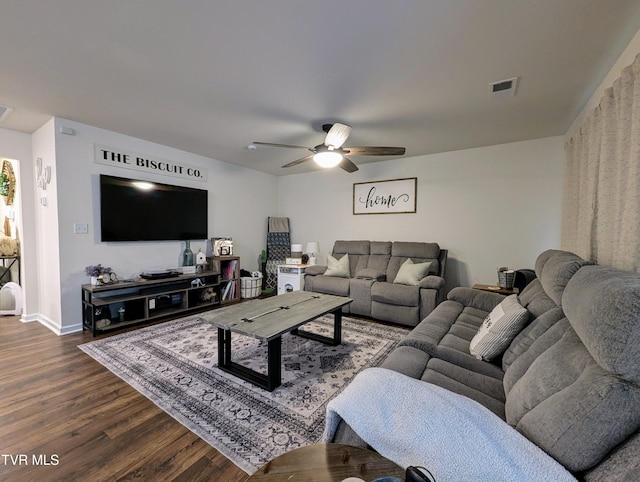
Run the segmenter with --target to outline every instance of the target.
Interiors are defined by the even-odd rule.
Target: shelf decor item
[[[112,273],[112,269],[109,267],[104,267],[100,264],[96,265],[90,265],[85,267],[85,272],[87,276],[90,276],[92,285],[100,285],[100,277],[103,275]]]
[[[205,253],[200,249],[196,255],[196,264],[206,264],[207,262]]]
[[[211,238],[212,245],[213,249],[213,256],[229,256],[233,254],[233,241],[231,237],[225,236],[227,237],[219,237]]]
[[[206,255],[200,248],[195,256],[196,272],[197,273],[202,273],[206,271],[207,269],[207,260]]]
[[[185,242],[185,249],[183,253],[183,266],[194,266],[194,254],[190,247],[190,241],[188,240],[186,241]]]

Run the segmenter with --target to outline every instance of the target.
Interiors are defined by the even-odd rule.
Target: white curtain
[[[590,113],[579,130],[567,143],[562,235],[562,248],[603,265],[614,266],[625,270],[640,271],[640,54],[631,66],[624,69],[620,78],[615,81],[612,87],[606,90],[599,106]]]

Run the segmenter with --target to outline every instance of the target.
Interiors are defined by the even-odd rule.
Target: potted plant
[[[104,267],[100,264],[96,265],[90,265],[85,267],[85,273],[90,276],[92,285],[99,285],[98,277],[103,274],[108,273],[112,271],[110,267]]]

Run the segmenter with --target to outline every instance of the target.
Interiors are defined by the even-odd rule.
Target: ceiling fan
[[[308,147],[284,144],[261,142],[253,142],[253,144],[277,147],[301,149],[306,149],[314,153],[281,166],[284,168],[291,167],[312,160],[322,167],[329,168],[338,166],[350,173],[358,170],[358,166],[346,156],[388,156],[405,155],[405,147],[381,147],[373,146],[351,147],[341,147],[350,135],[352,128],[346,124],[336,123],[333,124],[323,124],[322,129],[326,134],[324,142],[312,148]]]

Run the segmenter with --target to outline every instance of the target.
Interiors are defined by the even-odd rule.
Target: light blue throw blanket
[[[328,404],[326,424],[323,440],[326,444],[332,439],[340,419],[344,419],[364,441],[379,453],[404,468],[410,465],[427,467],[438,482],[459,481],[575,481],[574,477],[560,464],[489,410],[477,402],[432,384],[411,378],[397,372],[382,368],[369,368],[358,374],[347,388]]]

